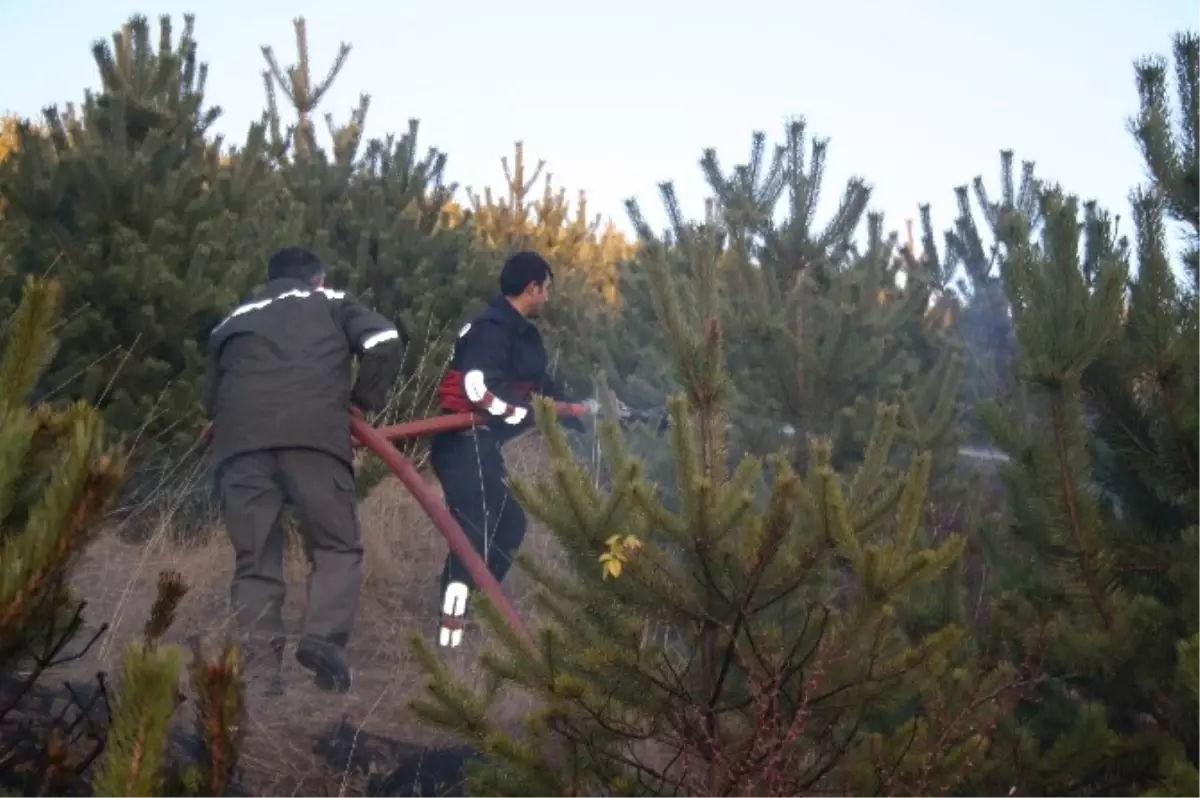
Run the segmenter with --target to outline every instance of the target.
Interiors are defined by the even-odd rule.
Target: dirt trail
[[[427,748],[442,751],[428,760],[435,769],[462,758],[457,742],[415,720],[406,702],[421,689],[421,675],[407,641],[413,630],[432,635],[437,629],[437,583],[447,546],[422,512],[395,480],[388,478],[359,506],[366,553],[366,577],[357,629],[347,650],[356,674],[352,692],[341,697],[317,689],[291,656],[303,608],[306,565],[299,550],[290,550],[287,559],[288,596],[284,611],[290,641],[284,664],[286,695],[274,699],[248,694],[247,734],[241,758],[244,785],[258,794],[363,794],[369,777],[381,778],[406,759],[408,771],[428,780],[416,761]],[[115,675],[122,645],[140,635],[154,597],[159,571],[179,570],[189,588],[168,637],[181,643],[198,634],[216,642],[229,629],[227,601],[232,555],[219,527],[204,544],[185,547],[171,542],[165,525],[144,544],[131,545],[110,534],[102,536],[84,555],[72,579],[77,595],[88,602],[84,615],[91,628],[109,622],[109,631],[85,658],[47,673],[43,684],[93,677],[99,669]],[[506,453],[511,470],[524,476],[540,468],[545,454],[536,439],[515,442]],[[481,645],[478,628],[464,647],[446,656],[456,674],[478,683],[480,675],[474,663]],[[545,562],[559,559],[548,533],[533,523],[522,549]],[[503,587],[528,619],[530,583],[516,568]],[[500,708],[500,719],[516,728],[531,705],[528,697],[510,696]]]

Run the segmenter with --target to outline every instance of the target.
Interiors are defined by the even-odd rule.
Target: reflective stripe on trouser
[[[482,556],[496,580],[502,582],[509,570],[523,539],[527,526],[525,513],[506,486],[504,461],[494,434],[483,427],[473,431],[448,433],[435,437],[431,450],[431,462],[442,486],[447,506],[476,551]],[[441,582],[443,630],[439,632],[439,644],[457,646],[462,637],[462,622],[469,596],[475,585],[462,562],[454,554],[449,554],[444,565]]]
[[[221,465],[218,481],[224,520],[236,557],[230,595],[240,629],[278,636],[283,632],[281,609],[285,594],[283,571],[284,531],[281,522],[285,501],[295,507],[301,537],[312,567],[303,634],[344,645],[352,629],[357,612],[362,581],[363,552],[357,519],[354,477],[349,466],[337,458],[316,450],[295,448],[245,453],[232,458]]]

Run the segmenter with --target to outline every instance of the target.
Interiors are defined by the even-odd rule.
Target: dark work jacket
[[[346,292],[314,287],[297,278],[273,280],[213,329],[209,344],[211,358],[206,396],[207,410],[212,421],[214,461],[217,465],[236,454],[267,449],[293,447],[317,449],[352,464],[349,417],[351,403],[368,413],[382,410],[401,365],[407,338],[402,328],[359,303]],[[360,357],[359,378],[351,388],[353,356]]]
[[[533,420],[530,398],[536,394],[567,402],[567,395],[548,373],[548,358],[541,335],[536,326],[516,310],[504,296],[498,296],[458,334],[449,369],[438,388],[440,406],[444,413],[477,412],[487,418],[487,425],[502,439],[507,439],[529,428]]]

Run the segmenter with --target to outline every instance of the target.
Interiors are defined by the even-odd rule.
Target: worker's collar
[[[489,303],[487,315],[495,319],[503,322],[520,332],[533,327],[533,323],[518,311],[504,295],[498,295]]]
[[[317,290],[310,281],[299,278],[289,277],[281,277],[269,281],[261,287],[258,294],[264,296],[277,296],[288,291],[294,290],[311,291]]]

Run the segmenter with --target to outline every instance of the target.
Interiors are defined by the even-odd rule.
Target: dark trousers
[[[307,607],[303,628],[304,635],[345,646],[357,613],[362,577],[363,552],[356,512],[356,497],[353,471],[347,463],[329,454],[310,449],[292,448],[243,453],[222,463],[217,478],[223,516],[235,554],[235,568],[230,595],[240,630],[258,635],[283,636],[282,612],[285,590],[283,567],[285,536],[281,522],[285,501],[295,508],[304,545],[311,567],[307,588]]]
[[[526,514],[505,485],[505,465],[496,434],[484,427],[472,431],[444,433],[435,437],[431,446],[432,466],[442,486],[447,506],[478,553],[482,556],[497,582],[504,580],[526,532]],[[446,559],[442,577],[442,592],[453,581],[462,582],[473,590],[476,586],[459,558],[452,553]]]

